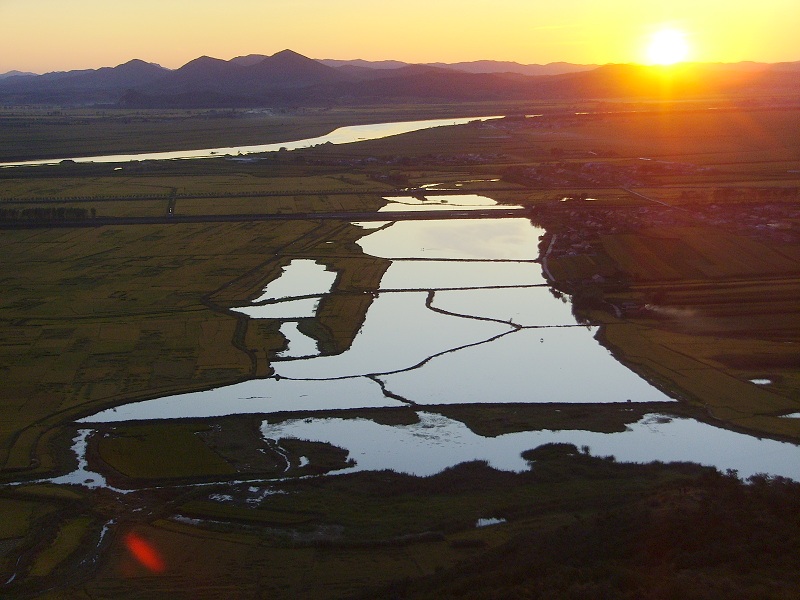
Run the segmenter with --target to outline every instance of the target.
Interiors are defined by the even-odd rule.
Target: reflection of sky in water
[[[129,491],[110,486],[107,482],[104,476],[99,473],[90,470],[86,456],[87,442],[89,436],[93,433],[93,429],[79,429],[73,441],[72,450],[78,462],[77,468],[73,471],[65,475],[52,478],[32,481],[25,483],[49,483],[56,484],[81,485],[90,489],[105,488],[113,490],[120,493],[127,493]]]
[[[102,411],[78,422],[115,422],[135,420],[215,417],[236,414],[249,414],[288,411],[306,411],[403,406],[400,402],[384,396],[378,384],[367,378],[354,378],[332,381],[252,380],[207,391],[182,394],[133,403]]]
[[[251,305],[230,308],[235,312],[245,314],[251,318],[285,320],[315,317],[321,296],[330,292],[337,276],[336,272],[326,270],[326,267],[313,260],[297,259],[284,267],[280,275],[266,286],[260,296],[251,301]],[[271,301],[280,301],[272,304],[257,304]],[[317,296],[313,298],[298,298],[303,296]]]
[[[420,424],[397,426],[382,425],[368,420],[321,419],[295,420],[271,425],[265,422],[261,430],[267,439],[293,438],[330,443],[348,450],[357,465],[344,471],[389,470],[428,477],[465,461],[482,460],[498,470],[522,471],[527,469],[527,462],[520,457],[523,451],[548,443],[570,443],[577,446],[588,445],[592,454],[598,456],[612,455],[623,462],[688,461],[716,467],[721,470],[736,469],[741,477],[764,473],[800,479],[800,447],[789,443],[758,439],[750,436],[717,428],[689,419],[667,419],[651,414],[619,433],[598,433],[586,431],[537,431],[513,433],[487,438],[474,433],[462,423],[437,414],[419,413]]]
[[[492,205],[488,206],[472,205],[462,206],[451,204],[428,203],[422,204],[408,204],[393,202],[380,208],[378,212],[420,212],[443,211],[452,211],[456,210],[461,211],[479,210],[483,211],[496,209],[501,210],[517,208],[522,208],[521,206],[513,205]]]
[[[533,288],[521,288],[445,291],[437,292],[432,303],[433,307],[453,313],[512,322],[517,325],[534,327],[568,325],[573,325],[577,322],[572,314],[571,303],[555,299],[548,287],[535,287]]]
[[[506,519],[500,518],[482,518],[478,519],[475,526],[478,528],[487,527],[495,525],[499,525],[507,522]]]
[[[77,162],[124,162],[134,160],[158,160],[196,158],[207,158],[219,156],[279,151],[284,148],[290,150],[309,147],[325,143],[340,144],[381,138],[436,127],[467,123],[476,120],[485,120],[499,117],[473,117],[382,123],[340,127],[328,134],[314,138],[276,143],[255,145],[147,153],[80,157],[72,157]],[[0,163],[0,167],[19,165],[38,165],[56,163],[62,159],[47,159],[31,161]]]
[[[281,329],[290,347],[272,362],[279,379],[257,380],[207,391],[142,402],[99,414],[92,420],[195,417],[291,410],[396,406],[398,401],[386,398],[373,380],[344,378],[379,375],[390,391],[420,404],[467,402],[559,402],[662,401],[668,399],[611,357],[586,328],[576,327],[569,305],[554,297],[547,287],[464,289],[435,292],[430,306],[450,315],[427,308],[428,291],[380,292],[370,306],[360,330],[349,349],[335,356],[318,356],[315,342],[298,331],[296,324],[284,323]],[[413,258],[423,253],[428,239],[438,244],[439,254],[479,256],[476,260],[456,261],[429,260],[395,261],[383,277],[381,289],[424,289],[543,284],[539,266],[534,263],[540,231],[523,219],[483,220],[448,222],[402,222],[362,238],[361,244],[385,255],[385,241],[400,242]],[[300,294],[327,291],[335,274],[311,260],[295,260],[265,289],[259,300],[290,298]],[[292,320],[314,316],[320,297],[238,308],[253,317]],[[515,330],[508,321],[523,327],[568,326],[562,329]]]
[[[297,319],[311,317],[315,316],[321,297],[314,298],[306,298],[294,300],[289,300],[272,304],[238,307],[232,308],[233,311],[247,315],[251,318],[266,319]]]
[[[463,349],[456,353],[436,357],[419,369],[381,377],[390,391],[421,404],[487,403],[541,403],[564,402],[568,403],[639,402],[659,402],[671,399],[616,361],[610,353],[592,338],[594,332],[580,326],[554,329],[524,329],[505,336],[488,344]]]
[[[537,258],[539,237],[544,233],[542,229],[532,226],[528,219],[463,219],[447,221],[409,221],[397,222],[385,229],[378,230],[357,242],[368,255],[386,258],[430,258],[496,260],[531,260]]]
[[[306,335],[299,330],[297,322],[288,322],[281,324],[280,332],[287,340],[288,345],[287,349],[279,353],[279,356],[284,358],[301,357],[305,357],[319,354],[318,345],[316,340]]]
[[[307,357],[319,354],[317,341],[301,332],[295,320],[315,317],[323,294],[329,294],[338,274],[313,260],[298,259],[283,268],[279,276],[267,285],[260,296],[254,299],[250,305],[230,309],[254,319],[271,319],[288,321],[281,324],[280,331],[287,341],[287,347],[276,355],[281,358]],[[297,298],[305,295],[316,296],[309,298]],[[269,304],[256,304],[273,301]]]
[[[352,222],[351,224],[362,229],[367,230],[378,229],[385,226],[391,222],[383,221],[364,221],[362,222]]]
[[[416,196],[385,196],[384,199],[390,202],[411,205],[427,205],[444,204],[454,206],[477,206],[482,207],[495,206],[498,204],[494,200],[485,196],[474,194],[444,194],[421,198]]]
[[[543,285],[536,259],[541,231],[524,219],[478,220],[398,222],[363,237],[358,242],[367,254],[423,260],[396,260],[387,271],[351,348],[337,356],[317,356],[316,342],[300,333],[296,323],[282,323],[281,330],[290,346],[272,363],[280,379],[254,380],[209,391],[184,394],[130,404],[96,414],[83,422],[112,422],[136,419],[199,418],[236,414],[402,406],[402,402],[385,396],[378,383],[362,375],[379,375],[389,392],[420,404],[476,403],[639,402],[671,400],[616,360],[593,337],[594,331],[576,324],[569,304],[552,296],[548,287],[502,287]],[[655,418],[635,424],[622,434],[601,434],[582,431],[516,433],[489,439],[476,435],[459,422],[423,412],[419,425],[390,427],[363,420],[315,420],[264,427],[267,437],[293,436],[329,442],[349,449],[361,469],[392,469],[426,476],[467,460],[485,460],[499,469],[518,470],[527,468],[519,453],[547,442],[565,442],[590,446],[595,454],[613,454],[623,461],[688,460],[739,470],[743,476],[760,471],[800,478],[798,446],[754,438],[683,419],[660,424]],[[295,320],[314,316],[321,296],[329,291],[337,275],[311,260],[295,260],[254,301],[274,303],[234,309],[257,318]]]
[[[381,293],[371,305],[365,322],[349,350],[341,354],[274,364],[276,371],[281,377],[304,379],[319,379],[387,372],[411,367],[432,355],[465,345],[484,341],[509,329],[503,325],[438,314],[425,307],[427,293],[423,292]]]
[[[499,178],[495,178],[491,179],[474,179],[455,182],[443,183],[432,183],[420,185],[419,188],[424,189],[448,189],[459,188],[468,183],[481,183],[500,182]]]
[[[505,286],[545,285],[546,281],[541,274],[541,268],[538,264],[529,262],[476,262],[438,261],[406,261],[401,260],[393,262],[382,278],[380,286],[381,290],[404,289],[429,290],[447,288],[461,288]]]
[[[518,205],[499,205],[491,198],[475,194],[451,194],[446,195],[426,196],[421,197],[411,196],[387,196],[383,198],[390,203],[380,209],[379,212],[427,211],[446,210],[467,210],[478,209],[482,210],[495,208],[499,209],[516,208],[523,208]]]
[[[284,267],[280,276],[269,283],[264,289],[262,294],[250,302],[254,304],[265,301],[304,296],[319,296],[330,292],[337,276],[335,272],[327,270],[325,266],[320,264],[313,260],[305,259],[296,259]]]

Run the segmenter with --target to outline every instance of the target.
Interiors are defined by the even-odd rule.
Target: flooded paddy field
[[[458,564],[464,548],[485,549],[505,542],[545,514],[544,530],[563,522],[565,509],[582,514],[624,504],[633,490],[646,495],[666,486],[676,494],[705,494],[709,473],[728,473],[730,480],[764,477],[769,481],[800,480],[800,448],[792,442],[752,436],[684,402],[679,390],[647,370],[630,369],[603,344],[611,323],[577,307],[573,297],[547,275],[563,267],[564,256],[543,228],[524,218],[347,223],[310,229],[242,274],[233,274],[206,298],[206,305],[235,319],[251,364],[246,381],[75,413],[73,434],[62,434],[62,475],[27,478],[5,488],[11,497],[30,502],[66,487],[106,498],[94,521],[70,520],[64,534],[97,544],[109,558],[91,585],[118,585],[113,571],[130,561],[123,531],[131,531],[156,545],[177,575],[178,547],[199,531],[212,549],[189,562],[203,564],[234,537],[240,551],[262,543],[258,556],[273,559],[289,545],[298,553],[330,547],[345,553],[328,564],[365,558],[352,544],[379,544],[372,561],[394,577],[383,561],[407,561],[408,552],[437,552],[442,565]],[[485,196],[456,194],[430,197],[387,197],[385,205],[437,211],[443,206],[484,208],[495,203]],[[380,585],[360,569],[351,573],[364,586]],[[756,378],[744,382],[758,395],[769,384]],[[386,494],[368,492],[377,484]]]
[[[247,317],[249,324],[269,323],[285,341],[268,359],[273,375],[219,388],[120,405],[79,419],[81,426],[145,423],[155,420],[209,419],[239,414],[302,413],[312,416],[271,426],[269,417],[260,428],[264,441],[274,452],[284,438],[344,447],[351,464],[335,471],[389,470],[429,477],[463,462],[481,460],[500,470],[524,471],[523,450],[547,443],[568,443],[631,462],[692,461],[749,476],[759,473],[799,478],[800,453],[794,444],[753,438],[688,419],[642,413],[617,434],[576,430],[516,432],[482,438],[459,421],[426,410],[430,407],[540,404],[559,412],[566,403],[577,403],[590,412],[592,405],[638,404],[668,406],[675,398],[621,363],[597,340],[598,327],[576,318],[570,297],[552,288],[543,271],[539,246],[546,232],[525,219],[480,219],[476,220],[384,222],[349,225],[359,238],[347,252],[333,240],[319,240],[319,258],[282,256],[277,276],[229,309]],[[314,418],[314,411],[413,408],[412,422],[393,426],[362,419]],[[359,313],[350,313],[346,340],[327,340],[338,333],[324,324],[326,306],[350,301],[354,297],[367,297]],[[382,274],[373,287],[348,288],[348,252],[359,258],[356,268],[363,269],[366,261],[376,261]],[[435,197],[432,211],[442,206],[481,207],[496,205],[489,197],[454,195]],[[431,199],[389,197],[386,206],[401,204],[417,210],[426,208]],[[750,382],[756,392],[764,383]]]
[[[415,597],[414,585],[461,587],[470,570],[535,572],[536,563],[557,574],[588,538],[593,552],[635,548],[642,563],[626,573],[662,573],[656,546],[693,582],[740,556],[764,556],[753,532],[786,542],[769,555],[773,565],[792,558],[796,530],[782,515],[795,514],[798,493],[797,252],[792,200],[736,206],[726,218],[708,204],[699,209],[678,192],[638,196],[617,188],[486,192],[503,172],[446,165],[439,176],[421,169],[380,194],[373,172],[325,175],[298,194],[274,196],[274,210],[333,201],[324,192],[336,180],[353,192],[335,197],[340,206],[385,213],[483,210],[481,217],[447,220],[181,224],[4,232],[2,319],[2,459],[0,595],[31,598],[46,589],[98,597],[158,597],[189,589],[194,597],[353,597]],[[261,210],[273,197],[232,199],[243,215]],[[490,211],[511,206],[533,207],[527,218],[492,218]],[[192,211],[226,210],[221,197],[193,200]],[[219,194],[236,181],[209,177],[195,184]],[[731,555],[704,562],[714,539],[725,539]],[[282,190],[279,180],[247,178],[241,185]],[[727,573],[744,590],[746,576],[732,566]],[[142,185],[163,185],[168,176],[142,177]],[[790,588],[793,582],[776,577],[768,585]],[[759,213],[768,228],[747,225]],[[142,547],[158,559],[140,561]],[[685,541],[687,528],[703,538]]]

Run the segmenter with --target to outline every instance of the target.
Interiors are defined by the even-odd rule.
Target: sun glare
[[[664,65],[672,65],[686,60],[689,54],[689,46],[684,32],[673,29],[663,29],[653,34],[651,38],[647,51],[647,56],[649,64]]]

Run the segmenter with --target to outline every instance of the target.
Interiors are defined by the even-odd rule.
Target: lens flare
[[[165,569],[165,564],[160,554],[152,544],[134,533],[130,533],[125,536],[124,542],[126,547],[133,558],[141,565],[152,573],[162,573]]]

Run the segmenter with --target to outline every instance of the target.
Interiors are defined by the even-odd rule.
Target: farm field
[[[250,163],[216,159],[132,165],[71,164],[0,171],[0,209],[83,208],[95,215],[64,227],[2,212],[0,283],[0,515],[0,593],[15,597],[253,597],[256,591],[275,598],[458,597],[467,588],[488,599],[497,580],[475,581],[474,573],[494,572],[521,596],[538,586],[562,597],[578,589],[613,591],[622,580],[684,594],[727,578],[741,589],[793,596],[798,587],[786,559],[795,554],[800,533],[780,516],[798,508],[800,489],[790,480],[756,476],[748,486],[730,474],[686,462],[635,464],[597,455],[575,443],[551,444],[524,451],[525,470],[501,471],[478,459],[423,478],[390,470],[324,475],[353,467],[357,457],[333,443],[295,438],[269,439],[263,427],[328,419],[409,428],[425,421],[421,405],[353,410],[314,410],[114,423],[80,423],[79,419],[138,401],[188,394],[254,380],[277,382],[276,366],[293,345],[278,319],[250,318],[241,311],[297,261],[313,262],[335,280],[313,316],[299,316],[297,330],[314,339],[324,359],[352,349],[395,261],[359,245],[373,230],[342,220],[252,221],[251,214],[376,212],[397,194],[430,199],[468,193],[529,209],[529,221],[542,229],[535,267],[547,286],[621,363],[676,402],[606,404],[425,404],[423,412],[492,440],[530,431],[624,432],[648,419],[689,420],[768,441],[800,443],[800,111],[796,108],[667,109],[582,118],[574,106],[504,107],[544,115],[420,131],[386,139],[276,153]],[[308,135],[336,124],[422,115],[409,108],[305,115],[116,114],[0,115],[59,133],[49,142],[19,148],[28,157],[65,151],[72,119],[92,121],[85,147],[98,152],[167,148],[184,134],[193,141],[248,140],[250,135]],[[728,526],[731,552],[722,555],[679,535],[689,527],[719,537]],[[569,560],[589,560],[583,537],[616,558],[578,572]],[[239,215],[236,223],[169,223],[170,215]],[[163,223],[98,226],[95,217],[159,217]],[[158,549],[162,563],[144,567],[130,548],[144,543]],[[759,545],[753,531],[784,536],[785,544],[773,552]],[[458,115],[457,107],[441,106],[424,116]],[[461,115],[492,113],[489,106],[468,106]],[[422,294],[414,281],[395,295]],[[76,473],[85,478],[79,486],[58,479]],[[470,325],[508,323],[505,314]],[[413,265],[436,260],[399,254]],[[130,124],[135,132],[129,147],[122,142]],[[151,145],[160,130],[165,145]]]

